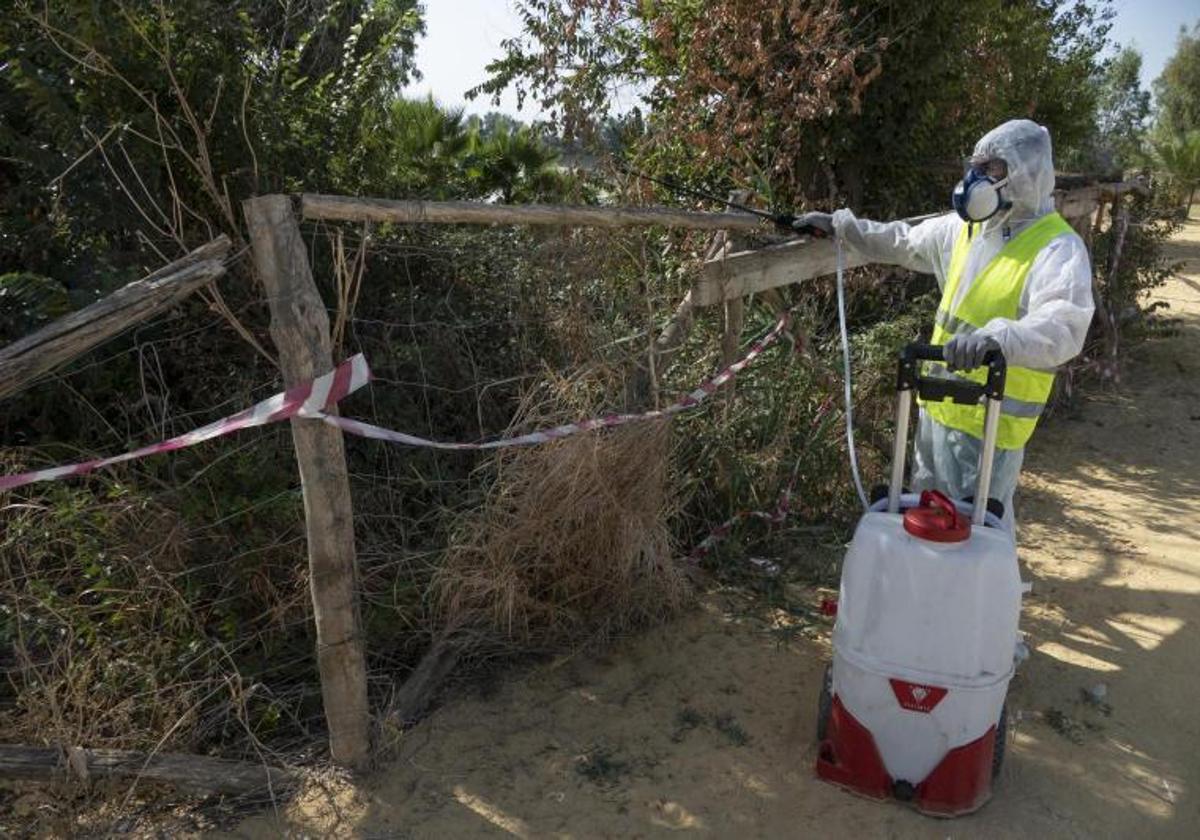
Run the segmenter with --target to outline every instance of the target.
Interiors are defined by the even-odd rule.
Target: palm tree
[[[465,155],[469,152],[471,140],[461,109],[443,109],[431,98],[421,99],[397,99],[390,106],[381,136],[388,147],[386,156],[392,169],[390,181],[409,190],[439,198],[446,198],[461,192],[463,178],[462,167]]]
[[[529,127],[512,120],[493,119],[482,123],[476,121],[473,126],[471,155],[476,165],[481,182],[498,192],[503,202],[526,201],[556,192],[563,182],[556,166],[558,155]]]
[[[1185,216],[1194,201],[1197,189],[1200,185],[1200,130],[1194,130],[1154,143],[1154,155],[1157,166],[1165,171],[1188,195],[1185,211]]]
[[[368,141],[383,147],[363,158],[383,162],[382,170],[365,176],[375,189],[389,193],[438,199],[498,197],[506,203],[534,200],[560,194],[567,180],[556,165],[558,155],[530,128],[501,114],[466,119],[461,109],[444,109],[431,98],[398,99],[391,103],[378,130],[368,134]]]

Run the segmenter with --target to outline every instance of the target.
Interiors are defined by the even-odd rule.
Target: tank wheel
[[[999,776],[1004,760],[1007,735],[1007,706],[1005,701],[1002,707],[998,723],[995,731],[995,735],[992,768],[992,779],[996,780]]]
[[[828,725],[832,711],[833,694],[832,685],[832,665],[826,665],[823,675],[818,707],[817,730],[817,738],[818,742],[824,741],[827,735]]]

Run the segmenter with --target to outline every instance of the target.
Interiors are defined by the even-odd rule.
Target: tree
[[[654,121],[652,136],[664,142],[663,155],[683,149],[698,167],[716,172],[766,169],[782,179],[795,181],[794,162],[800,160],[804,124],[827,112],[855,107],[862,90],[879,68],[868,54],[873,45],[855,37],[850,21],[832,3],[820,8],[799,3],[675,0],[647,4],[636,0],[526,0],[519,9],[525,23],[525,36],[503,42],[507,54],[487,67],[492,77],[470,93],[496,95],[512,84],[520,102],[533,95],[567,138],[593,138],[610,113],[614,88],[639,87]]]
[[[1135,48],[1126,47],[1107,63],[1100,77],[1097,124],[1099,151],[1118,168],[1127,168],[1144,156],[1143,148],[1147,122],[1150,112],[1150,93],[1141,89],[1140,80],[1142,56]]]
[[[1181,28],[1177,42],[1176,52],[1168,61],[1162,73],[1153,83],[1157,109],[1156,133],[1161,141],[1200,128],[1200,23],[1196,23],[1190,34],[1186,28]]]
[[[1188,197],[1185,207],[1190,209],[1200,178],[1200,22],[1189,33],[1186,27],[1181,27],[1175,52],[1166,64],[1162,73],[1154,82],[1156,104],[1155,141],[1153,145],[1155,166],[1169,175],[1171,179]]]
[[[1184,206],[1185,214],[1194,202],[1197,188],[1200,187],[1200,128],[1171,138],[1155,142],[1154,148],[1157,165],[1168,174],[1182,192],[1186,192],[1188,197]]]
[[[532,128],[510,119],[494,119],[489,121],[474,122],[472,127],[469,169],[488,190],[497,192],[502,202],[529,201],[560,192],[566,183],[556,167],[558,155],[546,145]]]
[[[955,0],[884,0],[869,5],[811,0],[525,0],[519,5],[525,24],[523,36],[505,42],[506,54],[488,68],[492,77],[474,93],[495,95],[511,84],[521,97],[534,95],[564,133],[581,134],[608,115],[613,87],[635,87],[647,106],[646,133],[627,153],[645,166],[719,190],[749,185],[781,206],[846,203],[880,213],[913,210],[944,199],[976,137],[1006,118],[1025,115],[1049,125],[1058,143],[1073,145],[1093,130],[1096,100],[1094,73],[1108,30],[1108,5],[1061,0],[994,0],[965,4]]]
[[[556,156],[535,130],[502,114],[466,119],[461,109],[444,109],[431,98],[419,99],[398,98],[389,104],[374,130],[362,138],[356,157],[363,192],[373,195],[399,195],[437,200],[499,197],[503,202],[527,201],[559,194],[565,182],[554,167]]]
[[[1057,149],[1075,145],[1094,131],[1097,93],[1093,81],[1098,59],[1106,43],[1110,13],[1105,3],[1087,4],[1066,0],[1018,0],[974,3],[889,0],[860,13],[855,28],[886,40],[881,72],[864,94],[860,111],[837,111],[815,127],[812,147],[822,148],[839,192],[825,200],[884,214],[924,211],[932,206],[947,206],[952,183],[962,176],[961,162],[982,134],[1005,120],[1022,116],[1048,126]]]
[[[88,0],[21,2],[0,19],[0,228],[0,271],[24,269],[68,280],[83,275],[99,285],[111,285],[222,230],[240,239],[239,199],[271,189],[357,187],[361,138],[373,131],[387,105],[415,72],[411,57],[423,25],[418,0],[314,0],[283,16],[271,0],[230,5],[219,0],[93,3]]]

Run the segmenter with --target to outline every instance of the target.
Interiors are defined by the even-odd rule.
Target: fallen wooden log
[[[435,696],[450,673],[454,670],[463,654],[461,640],[453,637],[448,633],[443,633],[433,643],[414,670],[400,687],[394,700],[391,717],[404,727],[410,725],[421,719],[432,706]]]
[[[164,311],[224,274],[225,270],[221,261],[230,247],[229,239],[223,235],[142,279],[133,282],[84,308],[58,319],[39,330],[0,348],[0,399],[16,393],[46,374],[123,331]]]
[[[197,755],[170,753],[149,754],[128,750],[42,747],[5,744],[0,746],[0,779],[49,781],[73,778],[86,782],[96,778],[139,778],[168,783],[182,790],[203,794],[246,794],[271,792],[278,794],[288,789],[297,779],[290,771],[259,764]]]

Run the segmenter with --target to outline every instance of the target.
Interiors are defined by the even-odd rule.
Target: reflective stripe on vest
[[[954,304],[970,245],[971,225],[964,225],[954,247],[940,305],[936,314],[932,343],[942,345],[953,336],[971,334],[995,318],[1016,320],[1028,272],[1039,252],[1054,238],[1072,229],[1058,213],[1051,213],[1038,220],[1007,243],[983,269],[959,302]],[[1025,447],[1052,391],[1054,372],[1009,366],[997,442],[1001,449],[1017,449]],[[961,405],[950,402],[921,402],[925,410],[941,424],[982,438],[985,410],[983,405]],[[964,379],[979,383],[986,380],[986,370],[951,372],[941,363],[929,363],[927,375]]]

